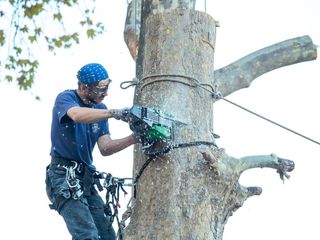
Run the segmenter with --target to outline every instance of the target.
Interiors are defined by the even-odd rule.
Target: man
[[[96,169],[93,163],[92,154],[94,146],[97,144],[100,151],[103,156],[107,156],[120,151],[138,142],[133,134],[123,138],[114,140],[110,136],[108,121],[109,118],[122,119],[122,110],[113,109],[109,110],[102,102],[107,95],[108,88],[111,82],[107,72],[102,65],[95,63],[91,63],[84,66],[79,70],[77,75],[78,81],[78,90],[65,90],[57,96],[53,110],[51,133],[51,164],[47,167],[46,178],[46,190],[49,198],[52,203],[50,206],[57,211],[63,218],[71,235],[73,240],[111,240],[115,239],[115,233],[109,218],[104,212],[104,203],[94,186]]]

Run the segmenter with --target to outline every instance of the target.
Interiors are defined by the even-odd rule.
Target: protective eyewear
[[[106,85],[102,86],[97,86],[91,87],[90,85],[89,89],[90,91],[96,94],[103,94],[107,92],[109,88],[110,83],[111,81]]]

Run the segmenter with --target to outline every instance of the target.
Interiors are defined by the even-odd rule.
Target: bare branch
[[[124,40],[126,44],[133,59],[136,60],[138,52],[139,40],[140,35],[141,19],[141,11],[142,9],[141,0],[133,0],[128,4],[127,11],[126,20],[124,30]],[[176,0],[172,1],[147,1],[143,7],[148,10],[144,12],[150,14],[155,14],[160,13],[166,11],[171,11],[178,8],[183,9],[194,9],[195,7],[196,0]]]
[[[278,68],[302,62],[317,59],[317,51],[316,47],[309,36],[303,36],[284,41],[259,50],[252,53],[226,66],[215,71],[214,74],[215,78],[213,84],[217,86],[219,90],[224,97],[240,89],[249,87],[252,81],[263,74]]]
[[[290,160],[277,157],[274,153],[270,155],[261,155],[249,156],[243,157],[239,159],[239,164],[240,168],[239,169],[240,173],[241,173],[246,170],[254,168],[263,168],[265,167],[277,169],[277,171],[280,175],[280,179],[284,180],[284,176],[289,179],[289,175],[286,173],[294,170],[294,162]]]
[[[138,54],[139,38],[140,33],[141,17],[141,0],[132,0],[128,5],[125,25],[124,32],[124,40],[126,44],[133,59],[136,60],[137,54]]]

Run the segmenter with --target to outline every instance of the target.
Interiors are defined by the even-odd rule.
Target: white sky
[[[94,41],[85,41],[71,50],[57,53],[56,57],[39,48],[40,68],[32,93],[19,91],[12,84],[0,83],[0,105],[2,111],[0,129],[0,158],[3,164],[0,179],[1,198],[0,203],[1,235],[3,239],[71,239],[62,219],[56,212],[49,210],[44,184],[45,168],[49,161],[51,113],[53,102],[57,93],[67,88],[76,88],[76,72],[83,65],[90,62],[100,62],[106,67],[114,83],[105,102],[110,108],[131,107],[134,88],[122,91],[118,85],[123,81],[131,80],[135,73],[135,64],[126,48],[123,38],[123,29],[126,12],[126,0],[100,0],[96,15],[106,24],[106,34]],[[219,102],[214,105],[215,122],[214,129],[221,137],[217,142],[219,146],[225,148],[228,154],[237,157],[249,155],[276,153],[278,156],[294,160],[297,165],[289,180],[283,184],[275,170],[265,169],[250,170],[243,175],[240,181],[243,185],[263,187],[263,195],[250,198],[229,220],[225,229],[224,240],[244,239],[248,240],[287,239],[320,239],[318,226],[320,211],[319,183],[320,151],[319,146],[232,106],[224,102]],[[251,0],[235,1],[211,1],[207,0],[207,12],[220,23],[217,33],[215,64],[216,69],[224,66],[256,50],[284,40],[304,35],[310,35],[315,44],[320,44],[320,2],[316,0],[280,0],[258,1]],[[319,59],[279,69],[264,75],[254,81],[250,88],[241,90],[227,97],[235,102],[314,139],[320,141],[318,105],[320,101],[319,89],[320,72]],[[103,158],[95,151],[95,163],[99,171],[111,172],[116,177],[131,177],[132,161],[132,147],[111,157]],[[129,128],[123,123],[111,120],[110,125],[114,138],[125,136],[130,133]],[[204,10],[204,1],[200,0],[197,6],[198,10]],[[41,97],[42,101],[35,101],[33,93]]]

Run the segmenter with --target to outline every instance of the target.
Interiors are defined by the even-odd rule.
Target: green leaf
[[[66,49],[67,49],[71,48],[72,44],[70,42],[69,44],[65,44],[64,47]]]
[[[56,20],[61,21],[62,20],[62,16],[60,12],[58,13],[53,14],[53,19]]]
[[[38,27],[37,29],[36,27],[34,31],[36,35],[40,35],[42,31],[41,27]]]
[[[11,65],[9,64],[5,64],[5,69],[10,70],[11,69]]]
[[[93,22],[91,18],[87,17],[86,23],[89,25],[93,25]]]
[[[29,31],[29,27],[28,29],[27,25],[24,25],[21,29],[20,27],[20,31],[23,33],[28,33]]]
[[[24,12],[25,16],[29,18],[30,19],[32,19],[35,15],[39,15],[39,14],[43,9],[43,4],[41,3],[35,3],[37,4],[30,6],[32,7],[28,7],[24,5]]]
[[[32,36],[28,36],[29,41],[32,43],[36,41],[37,40],[37,36],[35,35],[30,35]]]
[[[14,47],[13,49],[15,50],[17,56],[21,54],[22,52],[22,48],[18,47]]]
[[[13,78],[11,75],[6,75],[5,78],[8,82],[12,82]]]
[[[18,59],[17,64],[18,66],[23,67],[24,67],[30,64],[30,61],[27,59]]]
[[[48,45],[48,50],[52,52],[54,51],[54,47],[52,45]]]
[[[76,32],[71,35],[71,36],[74,41],[78,44],[79,42],[79,34]]]
[[[54,40],[54,45],[59,48],[62,46],[62,41],[60,40]]]
[[[93,39],[95,37],[96,33],[97,32],[93,29],[88,29],[87,32],[87,37]]]
[[[0,46],[3,46],[5,44],[5,40],[4,31],[2,30],[0,30]]]

